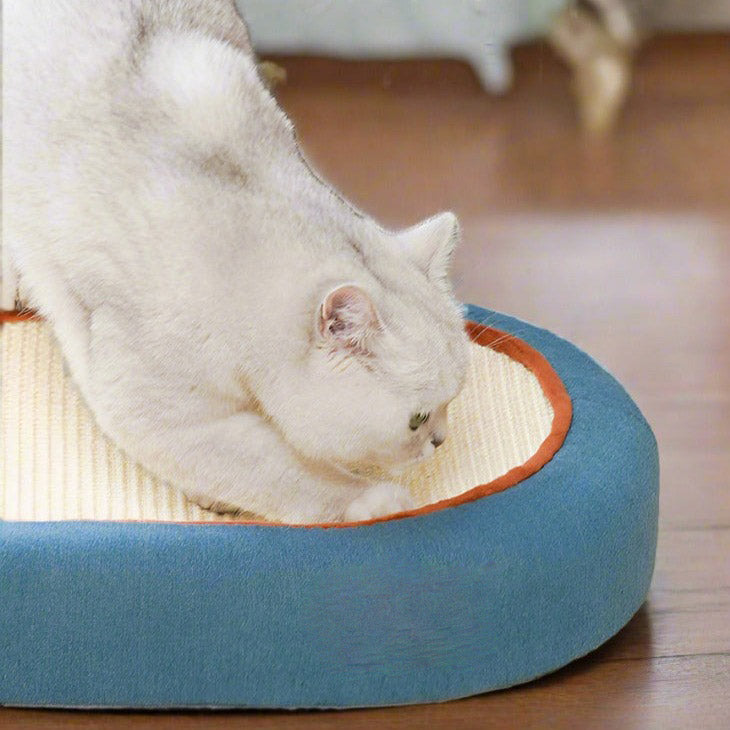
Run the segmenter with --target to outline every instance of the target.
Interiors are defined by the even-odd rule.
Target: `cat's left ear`
[[[443,212],[397,234],[397,240],[406,256],[422,270],[435,283],[445,289],[450,289],[448,274],[454,252],[460,240],[460,228],[456,215],[451,212]]]
[[[319,308],[318,319],[318,334],[332,346],[345,348],[356,354],[368,354],[372,337],[381,331],[381,324],[375,307],[369,295],[359,286],[352,284],[344,284],[327,293]]]

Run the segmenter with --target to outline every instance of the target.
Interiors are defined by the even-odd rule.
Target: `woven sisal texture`
[[[242,518],[211,513],[189,503],[179,491],[164,484],[126,456],[102,434],[64,371],[62,359],[46,325],[38,322],[19,322],[2,326],[2,348],[0,448],[0,519],[33,521],[76,520],[228,521]],[[449,436],[431,460],[408,470],[398,478],[411,490],[419,506],[446,499],[493,480],[531,458],[550,432],[554,412],[535,375],[519,362],[488,347],[472,344],[472,356],[466,386],[449,408]],[[256,517],[277,520],[274,513]]]

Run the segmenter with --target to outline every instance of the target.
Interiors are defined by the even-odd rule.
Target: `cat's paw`
[[[349,504],[344,513],[345,521],[352,522],[368,520],[412,509],[416,505],[411,495],[403,486],[390,482],[379,482],[367,488],[354,500]]]
[[[185,493],[187,499],[204,509],[221,514],[231,513],[232,514],[237,514],[241,512],[241,508],[235,505],[213,499],[204,495]]]

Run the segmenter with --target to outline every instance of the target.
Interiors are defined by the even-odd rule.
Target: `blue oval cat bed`
[[[472,385],[456,409],[453,448],[435,464],[407,477],[421,508],[393,518],[346,526],[288,526],[226,518],[199,511],[116,452],[94,428],[61,374],[60,357],[38,323],[16,323],[3,326],[3,476],[0,500],[0,702],[6,705],[158,708],[179,707],[338,708],[441,701],[526,682],[591,651],[617,632],[641,606],[650,584],[656,544],[658,481],[657,447],[649,426],[622,387],[585,354],[552,334],[506,316],[470,306],[471,334],[476,341]]]

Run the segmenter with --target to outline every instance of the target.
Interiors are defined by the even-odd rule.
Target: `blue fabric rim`
[[[392,705],[446,700],[522,683],[558,668],[599,646],[629,620],[644,600],[653,573],[658,511],[658,463],[655,437],[624,389],[584,353],[555,335],[508,316],[469,305],[467,318],[513,333],[543,353],[560,376],[573,400],[573,423],[563,446],[542,470],[504,492],[428,514],[361,527],[341,529],[88,522],[0,523],[0,702],[5,705],[156,708],[193,707],[323,708]]]

